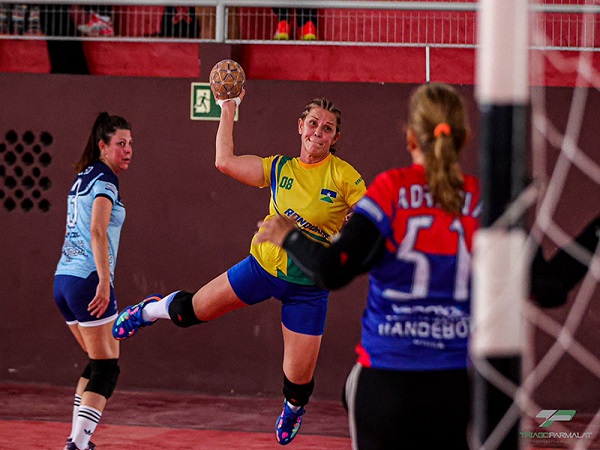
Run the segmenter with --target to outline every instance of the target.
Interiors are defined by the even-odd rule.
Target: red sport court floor
[[[215,397],[181,393],[116,391],[105,412],[93,438],[98,450],[136,449],[181,449],[206,450],[271,449],[282,448],[275,440],[273,429],[276,418],[280,411],[282,400],[273,398]],[[63,448],[65,439],[70,431],[72,388],[33,384],[0,384],[0,449],[41,449],[58,450]],[[315,400],[310,403],[300,432],[288,448],[295,450],[351,450],[346,413],[340,402]],[[571,448],[556,443],[553,447],[537,447],[525,446],[523,450],[538,450],[554,448]],[[597,438],[590,448],[600,449],[600,443]],[[397,450],[403,450],[400,442]],[[427,448],[425,441],[422,449]]]

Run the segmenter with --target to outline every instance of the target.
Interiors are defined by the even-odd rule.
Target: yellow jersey
[[[314,240],[328,245],[330,237],[339,232],[351,207],[361,199],[366,191],[366,185],[360,174],[348,163],[330,153],[323,161],[315,164],[305,164],[298,157],[294,158],[278,155],[262,159],[264,175],[264,183],[260,188],[269,187],[271,191],[268,219],[277,213],[293,220],[301,231]],[[270,242],[258,243],[253,239],[250,252],[256,259],[263,269],[272,275],[290,282],[305,285],[314,284],[296,265],[288,256],[286,251]]]

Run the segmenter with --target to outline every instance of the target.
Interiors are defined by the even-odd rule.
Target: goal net
[[[511,157],[509,169],[512,175],[503,180],[492,180],[515,185],[515,175],[520,175],[520,167],[527,167],[528,179],[517,193],[513,188],[507,208],[483,226],[483,231],[495,230],[507,235],[520,228],[527,233],[525,239],[511,254],[493,253],[494,265],[482,268],[475,249],[475,284],[479,270],[488,274],[479,277],[479,284],[505,284],[479,296],[476,285],[474,300],[474,327],[472,353],[477,376],[486,384],[483,393],[475,381],[475,414],[485,415],[476,419],[472,448],[564,448],[585,449],[600,448],[600,292],[600,252],[598,245],[600,206],[600,151],[598,138],[600,103],[600,2],[577,0],[508,1],[514,7],[529,7],[527,55],[529,93],[525,103],[517,86],[514,98],[483,97],[482,108],[509,108],[512,114],[511,139],[506,150]],[[522,265],[527,271],[533,266],[532,276],[515,280],[497,271],[503,267],[497,260],[506,262],[505,272]],[[496,22],[503,45],[514,45],[513,53],[521,52],[511,35],[519,31]],[[522,106],[527,109],[528,127],[517,124]],[[525,152],[519,153],[519,132],[525,132]],[[490,2],[481,0],[480,19]],[[522,289],[524,299],[515,299],[520,295],[516,287]],[[513,65],[506,73],[513,73],[519,69]],[[481,45],[479,51],[497,47]],[[489,173],[481,173],[483,185]],[[490,187],[493,204],[494,188]],[[480,65],[485,57],[477,57]],[[503,319],[514,323],[502,324]],[[508,241],[501,246],[506,250]]]

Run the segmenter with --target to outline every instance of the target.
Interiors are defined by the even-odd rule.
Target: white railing
[[[210,42],[240,44],[247,43],[290,44],[309,45],[315,42],[298,39],[295,21],[291,15],[291,35],[289,40],[274,40],[278,20],[272,8],[300,8],[316,10],[317,34],[318,43],[324,45],[351,45],[474,48],[477,44],[477,3],[472,2],[323,0],[319,1],[253,0],[105,0],[101,2],[87,0],[54,2],[49,0],[26,0],[18,3],[0,3],[0,39],[41,39],[123,41]],[[600,5],[532,4],[532,28],[535,32],[534,47],[562,50],[582,50],[597,51],[600,47],[595,32],[600,15]]]

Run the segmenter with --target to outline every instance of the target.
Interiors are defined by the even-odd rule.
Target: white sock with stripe
[[[91,438],[102,415],[102,412],[96,409],[86,405],[80,405],[78,415],[73,432],[72,440],[76,445],[78,449],[86,449]]]
[[[75,427],[76,422],[81,402],[81,396],[75,393],[74,398],[73,408],[72,421],[72,427],[70,437],[72,438]]]
[[[158,319],[170,319],[168,308],[169,304],[172,299],[179,291],[179,290],[166,296],[160,301],[148,303],[142,310],[142,316],[143,320],[148,321],[152,321]]]

